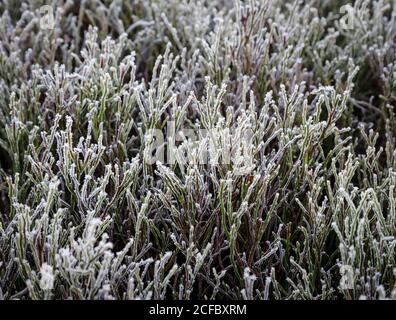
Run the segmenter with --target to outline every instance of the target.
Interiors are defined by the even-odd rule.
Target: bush
[[[6,0],[0,3],[0,299],[375,299],[396,298],[396,195],[396,62],[396,10],[394,2],[359,0],[349,7],[345,1],[225,0],[54,1],[49,5],[43,1]]]

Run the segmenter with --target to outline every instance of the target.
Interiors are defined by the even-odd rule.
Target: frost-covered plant
[[[357,0],[349,4],[347,14],[341,9],[348,1],[225,0],[41,1],[0,1],[0,299],[396,299],[396,130],[396,8],[393,0]]]

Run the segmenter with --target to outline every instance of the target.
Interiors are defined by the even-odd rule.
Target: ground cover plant
[[[0,0],[0,299],[396,299],[396,113],[396,2],[389,0],[357,1],[215,0],[64,0]]]

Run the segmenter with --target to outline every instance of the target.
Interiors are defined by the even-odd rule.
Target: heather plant
[[[247,0],[224,1],[157,0],[33,1],[7,0],[0,2],[0,299],[373,299],[396,299],[396,142],[395,138],[396,70],[396,2],[389,0],[325,1]]]

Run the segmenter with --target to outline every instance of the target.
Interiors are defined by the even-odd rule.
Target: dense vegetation
[[[396,298],[396,112],[396,2],[389,0],[358,0],[351,11],[340,10],[347,1],[225,0],[106,0],[78,1],[4,0],[0,2],[0,299],[360,299]],[[44,4],[54,7],[54,26],[42,25]],[[163,144],[155,133],[164,133]],[[200,158],[209,149],[209,157]]]

